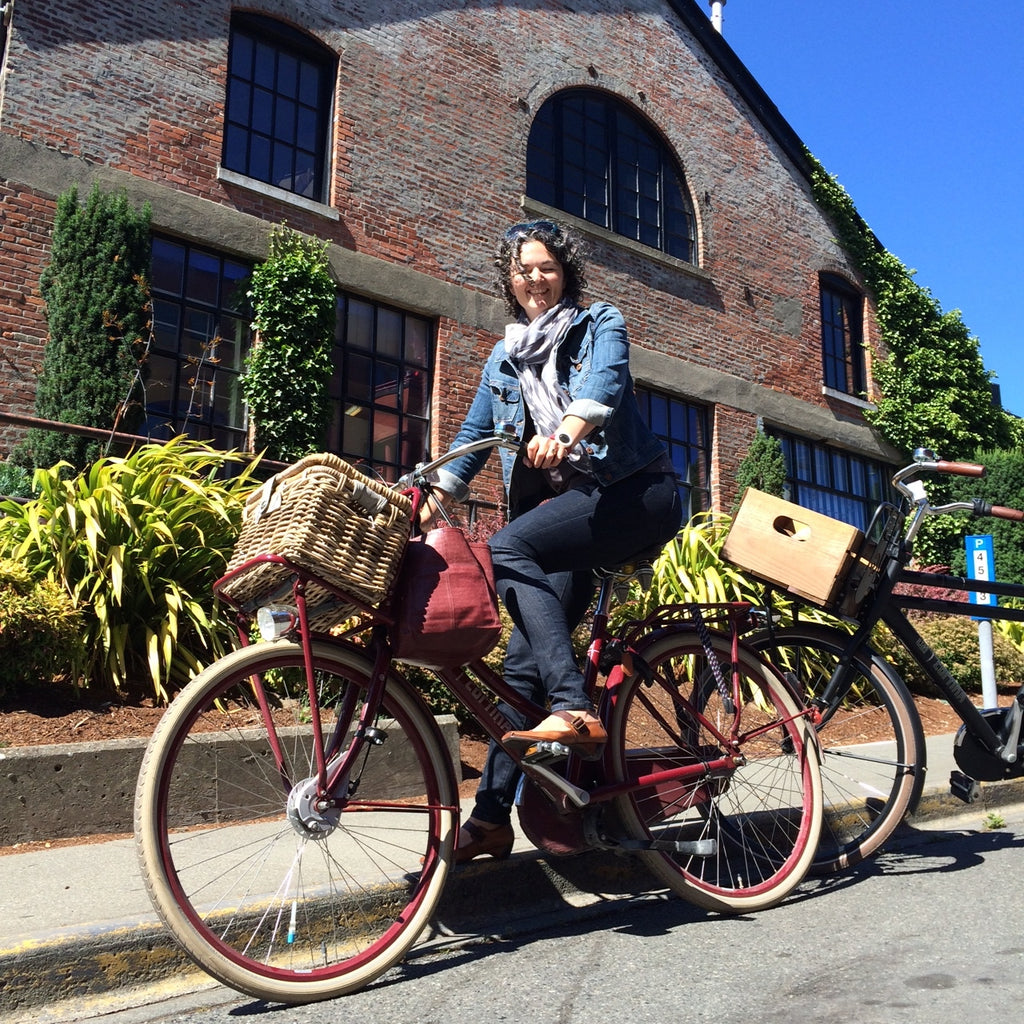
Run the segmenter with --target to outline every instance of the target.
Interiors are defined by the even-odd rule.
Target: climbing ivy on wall
[[[991,373],[984,368],[977,339],[971,336],[957,309],[945,314],[929,290],[916,283],[912,273],[893,254],[884,249],[858,213],[845,189],[808,153],[812,168],[812,184],[815,200],[830,216],[838,231],[838,239],[857,264],[875,299],[884,357],[874,363],[874,376],[881,392],[876,409],[866,415],[892,445],[908,455],[917,446],[929,447],[946,459],[967,459],[979,447],[995,448],[1010,445],[1014,434],[1013,419],[991,402]]]
[[[309,239],[282,225],[271,233],[268,259],[254,269],[249,295],[254,313],[253,327],[258,337],[247,359],[242,385],[254,433],[255,447],[273,459],[292,461],[323,446],[331,413],[329,386],[333,370],[332,355],[335,321],[336,289],[331,276],[325,244]]]

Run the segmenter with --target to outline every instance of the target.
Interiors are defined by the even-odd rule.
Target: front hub
[[[295,784],[289,795],[286,809],[288,819],[294,830],[304,838],[317,841],[327,838],[337,826],[340,819],[341,811],[335,804],[318,793],[317,780],[314,776]]]

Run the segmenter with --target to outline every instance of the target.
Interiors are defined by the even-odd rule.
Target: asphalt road
[[[164,985],[143,995],[30,1013],[24,1024],[48,1024],[101,1017],[106,1024],[237,1024],[241,1021],[294,1024],[378,1021],[432,1024],[599,1024],[618,1019],[637,1024],[818,1024],[960,1024],[967,1019],[1019,1020],[1024,1000],[1024,924],[1016,901],[1024,859],[1024,805],[1000,808],[1005,827],[987,829],[981,811],[969,809],[961,816],[907,831],[892,850],[845,876],[808,883],[781,908],[744,919],[709,916],[678,900],[653,896],[620,897],[507,932],[496,914],[494,934],[436,940],[366,990],[335,1001],[300,1007],[269,1006],[214,985],[183,995]]]

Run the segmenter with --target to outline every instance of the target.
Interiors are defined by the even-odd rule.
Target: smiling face
[[[520,248],[518,260],[514,261],[510,281],[513,295],[530,321],[557,305],[564,292],[565,280],[562,266],[543,243],[535,239],[526,239]]]

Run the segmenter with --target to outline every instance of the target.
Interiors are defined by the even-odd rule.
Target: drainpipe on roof
[[[726,4],[727,0],[714,0],[710,3],[711,11],[711,21],[714,28],[719,34],[722,34],[723,13],[723,9]]]

